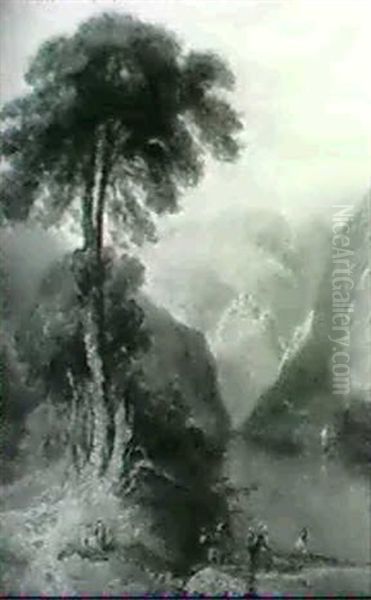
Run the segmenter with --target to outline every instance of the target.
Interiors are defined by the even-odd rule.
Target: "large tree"
[[[237,134],[241,126],[238,116],[229,104],[225,94],[234,84],[233,75],[221,59],[213,53],[186,52],[173,34],[158,26],[142,22],[130,16],[112,13],[94,17],[81,25],[73,35],[54,38],[43,44],[31,64],[25,77],[29,88],[26,94],[5,106],[2,111],[2,138],[1,149],[6,168],[2,171],[1,210],[3,219],[10,221],[40,216],[51,224],[68,212],[75,216],[76,207],[80,213],[83,250],[80,254],[80,290],[87,360],[91,373],[91,399],[95,416],[95,441],[92,461],[100,473],[104,472],[110,460],[114,422],[109,400],[109,378],[106,355],[104,274],[105,262],[103,258],[104,234],[108,227],[137,243],[147,239],[155,239],[155,214],[178,210],[178,196],[188,187],[196,184],[202,174],[206,155],[210,154],[221,160],[234,160],[238,152]]]

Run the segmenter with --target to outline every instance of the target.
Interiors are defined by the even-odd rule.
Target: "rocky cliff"
[[[212,490],[218,476],[229,424],[218,390],[215,364],[202,334],[178,322],[165,310],[158,307],[135,289],[141,281],[134,262],[126,270],[114,273],[110,293],[109,329],[111,342],[120,345],[120,337],[134,345],[132,333],[127,331],[132,316],[139,319],[138,338],[150,335],[149,347],[144,342],[135,353],[134,371],[141,374],[141,387],[131,389],[134,396],[136,442],[142,453],[132,460],[139,462],[144,454],[154,468],[146,469],[145,461],[139,470],[134,488],[125,501],[138,510],[137,525],[144,531],[129,543],[131,554],[139,553],[145,563],[153,561],[163,569],[168,565],[182,569],[199,558],[201,550],[198,546],[199,527],[206,523],[212,523],[225,514],[226,507],[222,498]],[[65,445],[68,438],[68,423],[66,369],[80,362],[81,343],[74,306],[74,289],[68,264],[64,260],[53,267],[34,301],[14,318],[9,338],[15,341],[22,356],[24,371],[19,389],[9,384],[3,399],[5,406],[22,406],[15,418],[12,410],[6,410],[3,427],[8,432],[4,442],[7,447],[7,480],[30,476],[36,469],[41,475],[65,456]],[[117,403],[128,386],[125,352],[121,363],[117,349],[112,366],[112,375],[117,391]],[[13,381],[12,374],[21,367],[19,357],[7,349],[6,380]],[[123,296],[127,293],[131,276],[135,278],[135,285],[124,302],[119,302],[120,288]],[[23,401],[27,395],[26,408]]]
[[[256,407],[243,428],[247,437],[278,450],[293,452],[307,450],[319,445],[320,432],[324,426],[329,425],[336,431],[340,450],[349,458],[363,462],[371,459],[371,429],[369,387],[370,326],[370,309],[368,302],[370,284],[369,255],[370,242],[369,225],[370,206],[368,198],[354,213],[343,216],[335,222],[339,223],[328,237],[327,266],[318,291],[316,302],[304,321],[297,329],[282,359],[277,378],[267,391],[262,394]],[[338,245],[339,239],[334,236],[340,233],[350,240],[344,252]],[[346,363],[334,371],[334,363],[342,356]],[[349,361],[349,377],[336,379],[336,373],[347,373]],[[342,275],[350,279],[342,283],[334,279]],[[343,355],[334,356],[338,351],[344,351]],[[334,317],[340,313],[347,316]]]

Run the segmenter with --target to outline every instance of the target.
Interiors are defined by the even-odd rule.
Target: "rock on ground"
[[[190,593],[202,593],[214,595],[226,592],[233,593],[247,593],[247,585],[243,580],[223,572],[212,567],[206,567],[195,574],[191,577],[186,586],[186,591]]]

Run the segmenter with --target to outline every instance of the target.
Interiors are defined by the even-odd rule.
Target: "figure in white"
[[[322,429],[320,433],[321,446],[322,450],[323,453],[326,454],[329,446],[329,429],[328,425],[325,425]]]
[[[308,549],[309,533],[307,527],[304,527],[301,531],[298,538],[297,539],[294,546],[295,552],[296,552],[302,555],[306,555],[308,553]]]

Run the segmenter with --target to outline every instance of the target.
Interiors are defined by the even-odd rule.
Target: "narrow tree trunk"
[[[91,451],[89,461],[92,465],[95,473],[100,476],[107,471],[115,447],[115,464],[117,460],[119,441],[115,446],[115,432],[116,428],[114,407],[110,392],[110,375],[107,368],[106,347],[105,298],[105,267],[102,255],[103,243],[105,201],[111,170],[114,142],[112,129],[108,123],[103,131],[97,132],[90,161],[85,170],[85,194],[82,200],[82,224],[86,265],[86,273],[89,284],[82,306],[82,316],[85,348],[87,363],[90,375],[86,391],[90,402],[93,424]],[[120,414],[117,424],[123,437],[126,438]]]
[[[107,126],[104,132],[103,139],[101,171],[100,183],[98,192],[96,213],[95,216],[95,231],[96,255],[98,274],[96,287],[94,297],[94,317],[97,329],[97,348],[99,356],[101,360],[102,378],[102,397],[104,406],[106,422],[105,427],[106,427],[104,443],[105,444],[104,461],[102,468],[104,472],[107,469],[111,458],[114,446],[115,430],[115,420],[113,400],[110,396],[110,375],[107,367],[106,344],[105,294],[105,277],[106,279],[105,267],[102,255],[103,244],[105,200],[111,167],[112,150],[113,142],[109,126]]]
[[[84,446],[82,437],[83,433],[82,413],[83,409],[83,395],[70,370],[68,373],[68,378],[71,390],[72,401],[71,404],[70,420],[69,435],[69,445],[71,453],[72,464],[77,473],[80,473],[88,459],[88,454]]]
[[[86,359],[89,375],[84,384],[77,387],[73,385],[71,423],[71,447],[73,462],[77,471],[81,471],[81,455],[85,456],[85,462],[90,462],[96,475],[102,475],[107,465],[107,431],[109,427],[106,398],[105,377],[102,358],[104,351],[102,340],[104,339],[104,325],[103,318],[104,312],[101,264],[101,248],[98,249],[96,218],[94,214],[94,199],[97,183],[97,170],[99,166],[99,143],[97,133],[92,144],[92,150],[90,159],[84,170],[85,190],[82,200],[82,229],[84,244],[84,251],[80,285],[80,307]]]
[[[104,394],[104,379],[103,366],[100,354],[98,350],[99,346],[99,338],[95,315],[94,301],[89,301],[84,314],[84,338],[87,361],[91,377],[88,383],[88,392],[91,402],[94,424],[94,431],[92,449],[90,457],[90,461],[97,475],[102,475],[107,467],[108,461],[107,442],[108,416]]]
[[[95,176],[97,155],[96,145],[94,142],[91,154],[90,160],[85,169],[85,192],[82,201],[82,227],[84,243],[84,249],[90,249],[94,247],[94,238],[93,213],[93,200],[95,180]]]
[[[131,438],[131,430],[127,422],[127,417],[124,405],[121,403],[115,415],[115,435],[111,459],[109,467],[109,476],[112,482],[116,484],[119,483],[122,473],[124,451]]]
[[[90,397],[94,424],[94,431],[92,449],[90,459],[95,471],[99,475],[103,475],[107,469],[113,450],[115,431],[114,411],[109,392],[110,386],[108,370],[106,366],[106,348],[105,299],[104,292],[105,276],[103,259],[102,255],[105,201],[111,165],[111,140],[109,136],[109,132],[106,128],[94,154],[94,166],[87,179],[87,191],[83,207],[83,224],[87,263],[87,267],[92,277],[83,313],[84,340],[88,367],[90,372],[90,377],[88,393]],[[94,210],[94,191],[96,191],[96,210]],[[97,168],[101,170],[97,181]]]

